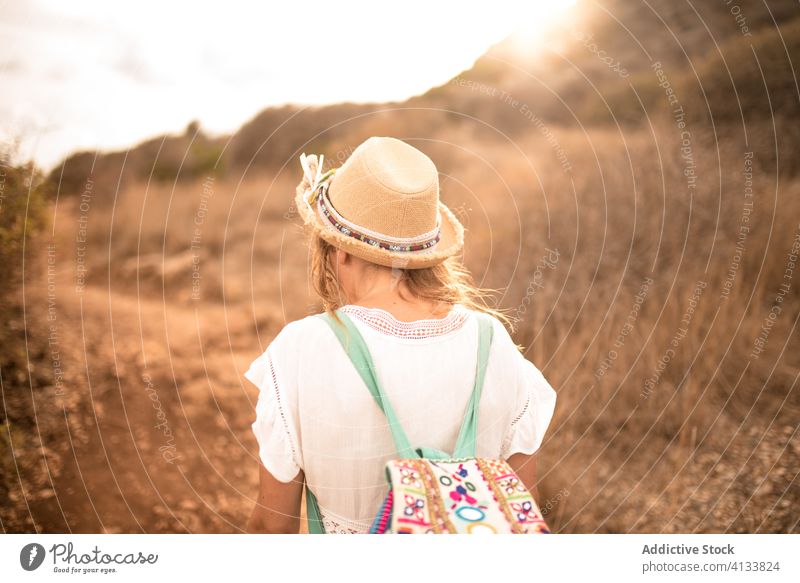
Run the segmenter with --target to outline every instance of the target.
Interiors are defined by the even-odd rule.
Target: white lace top
[[[259,455],[266,469],[277,479],[287,483],[302,469],[318,500],[326,532],[366,533],[388,489],[384,469],[385,463],[396,455],[387,422],[327,323],[311,315],[286,325],[244,375],[260,389],[253,429],[259,445]],[[473,386],[476,366],[478,329],[475,313],[457,304],[445,318],[402,322],[383,309],[347,305],[343,309],[359,328],[370,350],[379,378],[413,447],[425,446],[452,452]],[[535,365],[523,357],[501,322],[493,318],[494,334],[479,408],[477,456],[506,459],[515,452],[533,453],[539,448],[554,411],[556,393]]]

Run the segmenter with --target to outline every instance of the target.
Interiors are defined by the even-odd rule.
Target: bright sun
[[[548,45],[552,38],[548,33],[554,31],[558,26],[564,24],[573,17],[571,9],[578,0],[568,0],[554,1],[540,0],[526,3],[519,7],[519,17],[512,38],[515,48],[525,53],[530,53]]]
[[[406,0],[400,7],[343,0],[334,5],[324,0],[306,0],[301,3],[254,3],[243,0],[230,0],[224,4],[199,2],[190,5],[152,0],[90,0],[66,4],[58,0],[41,0],[35,3],[11,3],[0,21],[9,42],[0,44],[0,62],[17,64],[0,70],[0,108],[5,114],[0,134],[25,136],[27,153],[44,165],[53,164],[69,151],[81,148],[120,148],[161,133],[180,131],[194,118],[211,132],[231,132],[267,106],[288,103],[310,104],[402,100],[446,82],[474,64],[475,60],[514,31],[523,51],[532,51],[575,0],[493,0],[489,3],[448,0]]]

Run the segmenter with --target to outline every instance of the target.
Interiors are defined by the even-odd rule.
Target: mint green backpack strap
[[[479,330],[478,354],[475,380],[473,390],[457,440],[455,450],[453,454],[453,458],[464,458],[475,457],[478,416],[478,412],[493,334],[493,326],[491,320],[483,314],[477,314]]]
[[[374,364],[363,337],[350,318],[341,310],[336,311],[342,323],[338,322],[326,312],[318,315],[327,322],[332,329],[381,410],[386,416],[399,458],[420,458],[419,453],[412,448],[408,439],[398,420],[391,404],[376,376]]]
[[[308,530],[309,534],[325,534],[321,514],[317,500],[315,496],[308,487],[306,482],[306,503]]]
[[[341,325],[325,312],[318,316],[327,322],[333,331],[381,410],[388,420],[397,451],[399,457],[414,458],[420,457],[419,453],[412,448],[409,441],[398,420],[390,403],[376,377],[374,364],[361,334],[347,315],[338,309],[337,313],[342,321]],[[308,530],[310,534],[325,534],[324,527],[317,499],[306,483],[306,503]]]
[[[378,405],[387,418],[399,457],[406,458],[446,459],[450,457],[444,452],[424,447],[413,449],[399,422],[389,401],[376,377],[374,364],[362,336],[350,318],[340,310],[336,310],[343,324],[338,323],[327,313],[319,314],[330,326]],[[453,458],[475,457],[477,431],[478,411],[493,334],[492,322],[482,314],[478,314],[479,335],[476,374],[472,393],[458,437]],[[306,500],[309,534],[323,534],[324,530],[321,514],[316,497],[306,485]]]

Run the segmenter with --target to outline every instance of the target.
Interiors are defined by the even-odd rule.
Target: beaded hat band
[[[342,166],[323,172],[324,156],[301,154],[300,161],[305,175],[297,190],[296,201],[298,210],[305,223],[331,244],[365,260],[382,265],[410,269],[430,267],[458,253],[463,247],[463,227],[453,214],[439,199],[438,173],[433,163],[425,154],[402,141],[393,138],[373,137],[358,146]]]

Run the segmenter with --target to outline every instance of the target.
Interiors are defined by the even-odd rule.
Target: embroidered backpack
[[[362,336],[350,318],[341,310],[336,310],[342,325],[326,313],[318,315],[330,325],[382,412],[386,415],[397,451],[397,459],[388,461],[385,468],[389,491],[369,531],[376,534],[393,533],[404,534],[427,533],[507,533],[528,534],[549,533],[548,528],[533,497],[505,460],[475,457],[478,410],[493,332],[492,323],[484,314],[478,314],[479,330],[478,362],[473,390],[452,456],[442,451],[426,447],[412,448],[377,377],[372,359]],[[316,496],[306,487],[306,495],[309,532],[313,534],[325,533]]]

